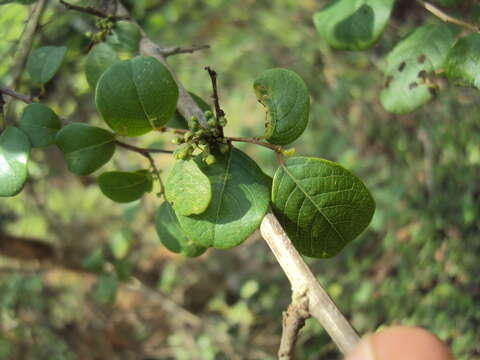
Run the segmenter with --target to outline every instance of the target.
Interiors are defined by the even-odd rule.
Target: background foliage
[[[478,90],[447,86],[434,101],[409,115],[392,115],[384,111],[378,99],[383,83],[384,55],[416,25],[438,22],[411,1],[399,2],[383,37],[374,49],[357,53],[334,51],[316,34],[311,15],[321,6],[313,0],[254,1],[231,2],[226,0],[132,1],[127,2],[152,39],[165,46],[212,45],[212,50],[172,57],[170,61],[184,84],[207,100],[211,91],[204,65],[210,65],[219,72],[220,98],[229,120],[226,134],[258,135],[263,132],[264,113],[252,89],[253,79],[266,68],[283,67],[296,71],[306,81],[312,97],[311,120],[304,136],[295,145],[299,153],[333,160],[354,171],[368,185],[378,205],[370,228],[334,259],[310,261],[315,273],[360,333],[372,331],[385,324],[414,324],[428,328],[448,343],[457,359],[479,359],[480,307],[480,284],[478,280],[480,173],[480,128]],[[114,203],[100,193],[94,176],[77,177],[68,172],[57,149],[50,147],[46,151],[34,150],[27,189],[15,198],[0,200],[0,250],[21,238],[37,239],[54,246],[62,262],[29,261],[0,258],[0,359],[242,359],[274,359],[281,330],[281,312],[290,301],[289,284],[262,240],[250,241],[230,251],[211,250],[197,260],[174,255],[161,247],[153,227],[154,213],[160,202],[153,195],[127,206]],[[84,34],[95,29],[92,18],[66,10],[51,0],[34,45],[63,45],[69,48],[60,73],[47,85],[45,102],[58,113],[73,120],[102,126],[84,73],[85,55],[89,40]],[[14,50],[29,8],[18,4],[3,5],[0,20],[0,83],[8,83]],[[338,359],[337,351],[318,324],[312,319],[301,333],[297,356],[302,359]],[[480,8],[467,2],[439,1],[439,5],[450,6],[449,12],[475,23],[480,22]],[[248,145],[239,147],[260,161],[271,176],[276,165],[269,151]],[[136,170],[137,156],[126,153],[104,170]],[[168,145],[167,138],[154,133],[142,139],[140,145]],[[16,103],[11,115],[18,118],[24,105]],[[165,170],[172,163],[165,156],[157,160]],[[21,90],[29,91],[30,81],[25,74]]]

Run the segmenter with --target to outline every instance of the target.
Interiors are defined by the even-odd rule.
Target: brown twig
[[[208,73],[211,79],[212,86],[213,90],[212,98],[214,102],[214,105],[217,119],[218,118],[223,117],[225,114],[223,110],[221,109],[220,104],[217,86],[217,74],[214,70],[207,66],[205,69]]]
[[[121,147],[140,154],[147,158],[151,158],[150,154],[153,153],[162,153],[171,154],[174,152],[173,151],[161,149],[145,148],[136,147],[136,146],[130,144],[124,143],[118,140],[115,140],[115,144]]]
[[[265,147],[278,153],[283,149],[279,146],[275,145],[265,142],[258,140],[260,139],[254,138],[234,137],[228,137],[226,138],[230,141],[243,142],[250,143]]]
[[[294,359],[295,347],[299,331],[303,328],[305,322],[310,316],[308,305],[307,289],[303,289],[301,292],[292,294],[292,301],[287,310],[288,311],[283,312],[282,335],[278,355],[279,359],[284,360],[289,360]]]
[[[69,3],[63,0],[59,0],[60,3],[65,6],[67,10],[72,10],[92,15],[98,17],[103,18],[107,18],[113,20],[127,20],[131,18],[128,16],[117,16],[112,14],[108,14],[100,10],[90,6],[86,7],[79,6],[72,4]]]
[[[455,24],[466,28],[474,32],[480,32],[480,26],[469,23],[451,16],[432,4],[426,1],[420,0],[416,0],[418,4],[424,8],[435,16],[442,20],[443,22]]]
[[[11,89],[3,87],[0,87],[0,93],[4,94],[16,99],[24,102],[25,103],[29,104],[33,103],[33,99],[29,96],[21,94]]]
[[[197,46],[193,46],[188,48],[174,47],[168,48],[164,48],[160,49],[160,51],[164,57],[167,57],[179,54],[189,53],[193,53],[197,51],[210,48],[210,45],[201,45]]]

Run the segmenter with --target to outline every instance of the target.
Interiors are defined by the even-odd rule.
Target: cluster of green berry
[[[96,26],[99,31],[95,33],[87,32],[85,35],[91,39],[93,43],[99,43],[104,41],[108,34],[112,31],[114,24],[114,22],[109,18],[102,18],[96,22]]]
[[[199,123],[197,117],[192,117],[189,126],[189,130],[184,133],[183,136],[176,136],[172,139],[172,143],[180,145],[178,149],[174,151],[174,158],[178,160],[187,160],[194,156],[200,156],[203,162],[209,165],[214,164],[216,160],[214,153],[216,152],[225,153],[229,151],[230,147],[227,138],[224,137],[222,128],[228,123],[224,116],[216,118],[210,109],[203,113],[207,121],[207,128],[202,128]]]

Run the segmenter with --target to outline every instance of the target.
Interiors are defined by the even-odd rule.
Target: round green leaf
[[[20,122],[20,127],[28,137],[33,147],[45,147],[55,142],[55,138],[58,131],[61,127],[62,123],[58,116],[48,107],[39,103],[33,103],[26,106],[22,114]]]
[[[274,211],[285,230],[299,252],[307,256],[318,258],[332,257],[342,250],[348,243],[356,238],[369,224],[375,209],[375,203],[369,191],[360,179],[347,170],[336,163],[317,158],[295,157],[286,160],[285,164],[278,169],[274,177],[272,191],[272,201]]]
[[[140,56],[129,60],[117,62],[105,71],[98,81],[96,91],[96,104],[99,111],[109,126],[121,135],[134,136],[145,134],[153,129],[164,125],[174,114],[178,97],[178,87],[166,67],[153,57]]]
[[[168,202],[164,202],[156,211],[155,220],[155,227],[160,240],[167,249],[175,253],[180,253],[189,257],[195,257],[204,253],[208,249],[198,245],[190,240],[180,226],[176,215],[171,206]]]
[[[393,113],[404,114],[415,110],[432,99],[438,90],[431,78],[433,72],[441,67],[454,40],[452,33],[446,24],[432,24],[420,27],[400,42],[396,46],[387,56],[387,67],[385,72],[386,80],[385,86],[380,95],[381,103],[386,110]]]
[[[201,171],[194,159],[186,161],[182,160],[177,161],[173,167],[169,175],[165,184],[165,195],[167,200],[174,208],[176,213],[182,215],[201,214],[206,210],[210,203],[212,197],[210,181],[206,175]]]
[[[472,86],[480,89],[480,34],[474,33],[459,39],[458,40],[448,53],[444,64],[444,68],[447,78],[461,85]]]
[[[87,80],[91,88],[95,88],[98,80],[105,70],[107,70],[110,66],[120,60],[117,54],[108,44],[104,43],[98,43],[89,53],[86,62],[86,68],[85,66],[86,76]]]
[[[267,113],[265,131],[265,137],[271,143],[279,145],[289,144],[298,138],[304,131],[308,123],[310,99],[307,87],[302,78],[294,72],[286,69],[276,68],[265,71],[257,77],[254,83],[254,88],[258,101],[267,108]]]
[[[388,21],[394,4],[394,0],[334,0],[314,15],[314,23],[319,33],[332,47],[347,50],[364,50],[374,45],[378,40],[383,32]]]
[[[59,69],[63,60],[65,54],[67,50],[67,48],[63,46],[45,46],[32,51],[28,58],[26,66],[31,79],[36,83],[42,84],[46,83],[53,78],[53,77]]]
[[[215,154],[216,162],[208,166],[198,160],[198,165],[211,182],[212,198],[209,206],[206,211],[198,215],[185,216],[177,214],[178,219],[182,228],[190,239],[203,247],[228,248],[238,245],[248,238],[259,226],[269,206],[269,180],[254,161],[241,151],[234,148],[224,154]]]
[[[140,198],[147,192],[151,190],[152,186],[152,177],[148,171],[140,172],[129,172],[113,171],[101,174],[98,178],[98,184],[103,194],[112,200],[121,203],[131,202]]]
[[[78,175],[87,175],[93,172],[102,166],[110,160],[115,150],[115,139],[114,134],[104,129],[81,123],[73,123],[62,128],[57,134],[56,139],[56,143],[63,154],[69,170]]]
[[[0,135],[0,197],[9,197],[18,194],[23,188],[28,176],[27,164],[31,147],[29,139],[20,129],[13,127],[7,127]]]
[[[141,34],[139,29],[136,25],[129,21],[117,21],[114,26],[110,34],[107,36],[106,41],[109,45],[118,51],[125,51],[134,53],[138,51],[139,47],[139,43],[141,39]]]

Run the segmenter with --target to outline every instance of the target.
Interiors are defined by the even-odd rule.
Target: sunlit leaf
[[[45,46],[32,51],[28,58],[26,66],[29,74],[32,80],[37,83],[42,84],[46,83],[52,79],[59,69],[62,63],[65,54],[67,50],[67,48],[63,46]]]
[[[13,196],[19,193],[23,188],[28,176],[27,164],[29,159],[29,155],[31,147],[28,137],[19,129],[15,127],[7,127],[0,135],[0,197],[6,197]]]
[[[210,180],[212,192],[212,198],[209,206],[206,211],[198,215],[185,216],[177,214],[178,219],[182,228],[190,239],[203,247],[228,248],[238,245],[248,238],[259,226],[269,206],[269,180],[254,161],[241,151],[234,148],[224,154],[215,154],[217,160],[214,164],[209,165],[199,162],[199,167]]]
[[[388,21],[394,4],[394,0],[333,0],[314,15],[314,22],[317,29],[320,34],[331,46],[339,49],[352,50],[364,50],[374,45],[378,40],[383,32]]]
[[[400,114],[411,112],[431,100],[437,91],[437,87],[432,76],[434,71],[441,67],[454,40],[453,36],[448,26],[444,24],[433,24],[420,27],[400,42],[396,46],[387,56],[386,81],[380,96],[381,103],[387,111]]]
[[[444,68],[447,78],[459,84],[463,85],[472,86],[480,89],[480,34],[476,33],[473,33],[459,39],[457,41],[448,53],[444,64]]]
[[[274,211],[285,230],[300,253],[307,256],[319,258],[332,257],[342,250],[346,245],[357,237],[369,224],[375,209],[375,203],[370,193],[360,179],[347,170],[336,163],[317,158],[295,157],[286,160],[284,165],[279,168],[274,177],[272,191],[272,200]]]
[[[55,142],[55,138],[57,133],[61,127],[62,123],[58,116],[48,107],[39,103],[33,103],[26,106],[23,112],[20,122],[20,128],[28,137],[33,147],[45,147]]]
[[[87,175],[98,169],[110,160],[115,150],[115,139],[114,134],[104,129],[81,123],[73,123],[62,128],[57,134],[56,139],[56,143],[63,154],[69,170],[78,175]]]
[[[276,68],[265,71],[257,77],[254,83],[254,88],[258,101],[264,105],[267,109],[267,113],[265,131],[265,138],[271,143],[281,145],[290,143],[297,139],[304,131],[308,122],[310,101],[307,87],[303,80],[295,72],[285,69]]]
[[[162,126],[171,119],[175,111],[178,97],[178,87],[166,67],[153,57],[138,56],[130,60],[117,62],[104,72],[98,82],[96,92],[96,103],[99,111],[109,126],[121,135],[136,136],[144,134],[155,128]]]

